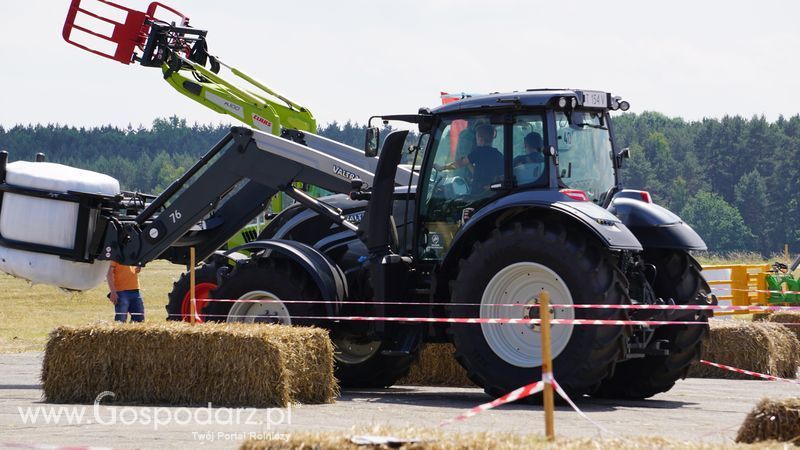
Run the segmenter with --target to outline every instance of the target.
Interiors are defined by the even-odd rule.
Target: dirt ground
[[[355,427],[376,426],[407,427],[431,427],[489,399],[479,389],[400,386],[385,390],[346,390],[335,404],[298,406],[288,409],[230,410],[223,408],[186,408],[139,406],[54,405],[41,403],[40,375],[41,353],[0,354],[0,447],[23,444],[71,446],[96,446],[120,448],[182,448],[197,447],[234,449],[250,436],[283,440],[294,431],[336,430],[347,433]],[[559,406],[555,417],[557,434],[566,437],[599,437],[661,436],[672,439],[714,443],[730,443],[748,411],[763,397],[778,398],[800,396],[800,386],[776,382],[690,379],[679,382],[673,390],[645,401],[615,401],[580,399],[578,405],[594,421],[610,432],[606,434],[565,406]],[[469,431],[498,431],[528,434],[543,432],[543,413],[540,406],[514,404],[484,413],[467,421],[447,426],[454,433]],[[80,420],[76,419],[81,410],[84,414]],[[47,421],[43,414],[51,414]]]

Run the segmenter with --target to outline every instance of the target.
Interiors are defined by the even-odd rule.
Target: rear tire
[[[190,276],[188,272],[183,274],[174,282],[172,291],[168,295],[168,303],[165,308],[167,312],[167,320],[174,321],[190,321]],[[195,292],[197,313],[201,322],[205,320],[206,309],[211,304],[203,300],[210,298],[210,294],[217,286],[217,274],[218,266],[213,263],[205,263],[195,267]]]
[[[588,241],[580,231],[569,231],[560,224],[535,223],[530,225],[515,224],[513,228],[494,231],[486,241],[476,243],[469,257],[460,261],[458,276],[451,286],[452,302],[473,303],[477,306],[461,306],[450,308],[455,317],[523,317],[525,308],[507,307],[488,315],[486,307],[480,307],[480,303],[529,303],[545,288],[551,293],[556,318],[575,317],[576,310],[571,308],[557,308],[556,303],[595,304],[626,304],[626,280],[607,251]],[[456,348],[455,356],[467,372],[469,378],[493,397],[500,396],[522,386],[541,379],[541,351],[538,344],[539,332],[526,325],[486,324],[478,328],[472,324],[454,324],[449,331]],[[553,334],[562,333],[560,346],[554,339],[554,377],[570,395],[581,395],[592,392],[611,373],[622,347],[623,328],[618,326],[585,326],[553,325]],[[579,310],[582,317],[593,319],[618,319],[621,313],[611,309]],[[559,331],[558,327],[572,327],[569,333]],[[529,339],[533,342],[532,347],[525,347]]]
[[[614,376],[603,383],[596,395],[603,397],[634,399],[643,399],[671,389],[677,380],[685,377],[691,363],[700,359],[703,340],[708,332],[708,326],[698,325],[676,326],[660,326],[656,331],[653,339],[668,339],[670,343],[668,356],[648,356],[627,361],[618,364]],[[686,251],[674,250],[647,250],[644,255],[645,261],[656,266],[657,274],[653,288],[657,296],[665,299],[673,298],[676,304],[683,305],[695,303],[698,295],[704,296],[710,292],[710,288],[700,273],[702,268]],[[696,321],[703,320],[707,321],[709,313],[697,310],[690,310],[674,320]]]
[[[385,388],[393,385],[408,374],[412,364],[418,356],[419,345],[409,354],[383,354],[384,350],[388,347],[387,343],[379,341],[360,340],[355,336],[348,336],[345,331],[333,330],[331,336],[337,351],[337,356],[335,374],[343,388]],[[351,346],[353,342],[357,343],[356,347]]]

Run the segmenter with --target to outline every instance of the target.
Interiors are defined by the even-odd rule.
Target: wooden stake
[[[196,312],[195,279],[195,248],[190,246],[190,262],[189,260],[190,267],[189,272],[190,270],[190,321],[191,325],[195,325],[196,321]]]
[[[547,441],[555,441],[554,420],[554,395],[552,383],[552,371],[553,373],[552,361],[550,327],[550,294],[546,291],[542,291],[539,296],[539,306],[541,323],[542,373],[544,384],[543,398],[544,402],[545,422],[545,428]]]

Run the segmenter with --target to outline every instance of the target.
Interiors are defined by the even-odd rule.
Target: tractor
[[[347,317],[536,318],[540,292],[549,291],[555,319],[624,319],[705,322],[712,314],[706,310],[629,310],[617,308],[575,309],[573,305],[707,305],[716,303],[691,252],[707,249],[701,237],[675,214],[653,202],[649,192],[625,189],[621,169],[630,152],[617,143],[610,114],[629,109],[629,103],[607,92],[577,89],[535,89],[475,96],[415,113],[371,117],[363,151],[316,136],[314,130],[272,125],[268,131],[237,126],[158,197],[144,200],[135,192],[112,197],[74,193],[89,220],[80,222],[87,232],[77,248],[61,253],[34,243],[4,242],[8,246],[87,263],[103,260],[142,265],[157,258],[188,265],[191,246],[204,262],[197,270],[198,287],[208,298],[198,303],[199,318],[208,321],[257,322],[326,327],[337,349],[336,374],[344,387],[387,387],[406,375],[424,343],[454,343],[455,356],[472,381],[496,397],[542,377],[538,326],[510,324],[422,323],[402,321],[353,321]],[[603,326],[553,325],[554,376],[569,394],[642,399],[669,390],[699,356],[708,325],[680,326]],[[143,62],[163,69],[166,78],[190,71],[175,87],[201,103],[222,96],[205,89],[225,84],[202,65],[220,65],[206,54],[203,31],[143,18],[145,26],[134,27]],[[281,192],[296,202],[275,216],[255,240],[221,252],[217,249],[266,208],[271,197]],[[184,276],[174,287],[168,308],[173,318],[185,317],[188,282]],[[375,121],[416,127],[419,137],[408,143],[409,131],[394,131],[382,140]],[[244,95],[223,100],[222,112],[248,111],[245,104],[265,104]],[[301,181],[337,194],[315,198],[294,186]],[[33,196],[43,193],[5,183],[0,191]],[[410,168],[399,165],[404,155],[413,162]]]

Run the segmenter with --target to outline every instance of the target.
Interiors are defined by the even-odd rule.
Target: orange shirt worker
[[[109,298],[115,307],[115,320],[123,323],[127,321],[128,314],[130,314],[132,322],[144,322],[144,313],[143,300],[140,293],[139,287],[138,274],[142,268],[138,267],[122,265],[112,261],[107,275],[107,279],[110,291]]]

